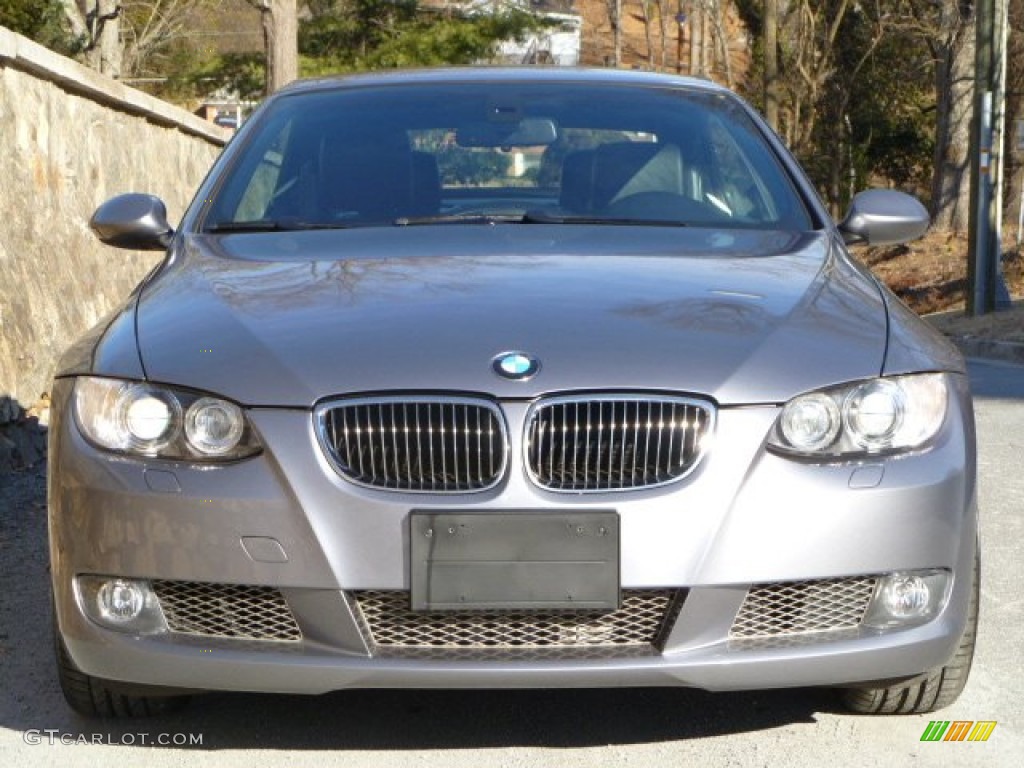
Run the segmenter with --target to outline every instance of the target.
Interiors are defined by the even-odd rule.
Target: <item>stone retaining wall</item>
[[[47,392],[58,356],[78,336],[124,299],[160,257],[151,253],[135,253],[102,246],[88,230],[88,220],[96,206],[109,197],[128,191],[148,191],[165,199],[172,224],[181,216],[195,189],[226,140],[225,131],[185,111],[100,75],[0,26],[0,146],[3,150],[0,178],[0,424],[23,421],[27,410]],[[0,430],[0,456],[11,451],[10,441]]]

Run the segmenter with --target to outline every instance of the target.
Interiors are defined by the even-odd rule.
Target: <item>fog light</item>
[[[105,627],[137,633],[149,633],[165,629],[166,625],[156,597],[147,581],[142,580],[95,576],[83,576],[76,579],[81,605],[88,617]]]
[[[886,581],[880,596],[880,600],[884,609],[893,616],[899,618],[910,618],[919,616],[926,610],[929,603],[930,590],[926,582],[918,576],[900,576],[891,577]]]
[[[948,570],[929,570],[927,571],[894,572],[880,579],[864,620],[866,625],[882,628],[899,627],[922,623],[937,614],[946,600],[950,580]]]
[[[119,579],[104,581],[97,593],[97,607],[101,616],[106,620],[115,623],[126,623],[138,618],[143,609],[145,601],[144,587],[138,582]]]

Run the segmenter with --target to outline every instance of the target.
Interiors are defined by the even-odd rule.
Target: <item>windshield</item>
[[[203,230],[225,232],[464,223],[563,223],[665,225],[800,231],[811,228],[810,217],[780,163],[738,101],[725,94],[675,88],[557,83],[499,83],[443,83],[347,88],[283,96],[264,112],[212,197],[203,217]]]

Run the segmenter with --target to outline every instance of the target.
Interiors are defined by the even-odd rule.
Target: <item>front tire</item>
[[[189,696],[173,693],[171,689],[164,695],[135,695],[127,693],[115,683],[86,674],[77,667],[68,652],[54,620],[53,631],[58,678],[62,692],[69,706],[78,714],[92,718],[120,718],[153,716],[173,713],[183,708],[189,702]]]
[[[977,548],[974,561],[972,590],[967,623],[955,655],[946,665],[933,668],[920,675],[892,686],[875,688],[851,688],[842,690],[840,694],[843,705],[850,711],[861,714],[921,714],[944,708],[955,702],[965,687],[973,661],[979,610],[980,576],[980,556]]]

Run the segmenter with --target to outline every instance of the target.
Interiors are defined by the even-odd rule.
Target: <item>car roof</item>
[[[481,67],[391,70],[294,81],[280,90],[279,95],[329,90],[338,88],[389,85],[463,83],[550,83],[623,85],[673,87],[684,87],[712,92],[731,93],[728,89],[706,79],[640,71],[594,68],[554,67]]]

